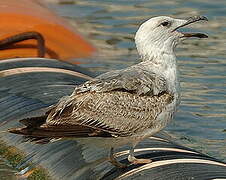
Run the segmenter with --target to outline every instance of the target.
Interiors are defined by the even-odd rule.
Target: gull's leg
[[[132,163],[133,164],[145,164],[150,163],[153,161],[150,159],[137,159],[134,155],[134,151],[135,145],[133,145],[129,152],[128,161]]]
[[[128,166],[125,164],[123,164],[117,161],[114,155],[113,149],[114,150],[112,147],[110,150],[110,157],[109,155],[110,158],[109,159],[111,163],[115,166],[119,168],[125,168]]]

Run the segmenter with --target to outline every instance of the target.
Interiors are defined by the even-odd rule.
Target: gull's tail
[[[46,124],[46,120],[48,116],[47,112],[45,115],[37,117],[32,117],[23,119],[18,122],[20,122],[26,126],[19,128],[14,128],[8,129],[8,132],[16,134],[23,135],[24,139],[24,141],[29,141],[34,142],[40,144],[44,144],[55,141],[55,140],[64,139],[78,138],[91,137],[111,137],[111,135],[107,132],[100,132],[96,129],[79,124],[71,125],[50,125]]]
[[[45,116],[36,117],[26,118],[19,121],[21,123],[27,127],[18,128],[14,128],[8,129],[8,132],[16,134],[23,135],[24,139],[24,141],[31,141],[37,143],[42,143],[40,144],[47,143],[52,139],[43,134],[39,133],[38,132],[39,136],[37,136],[37,132],[40,127],[40,126],[46,122],[47,115],[43,115]],[[32,135],[35,134],[36,134],[36,135]]]

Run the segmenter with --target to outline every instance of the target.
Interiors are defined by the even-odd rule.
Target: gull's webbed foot
[[[130,163],[135,165],[138,164],[147,164],[152,162],[152,160],[150,159],[139,159],[134,156],[134,148],[132,148],[129,153],[128,160]],[[109,160],[115,167],[120,168],[124,168],[128,167],[128,165],[120,163],[121,162],[117,161],[116,157],[114,155],[113,148],[111,148],[110,153]]]
[[[132,147],[129,152],[128,161],[133,164],[147,164],[152,162],[152,160],[150,159],[139,159],[134,156],[134,147]]]
[[[150,159],[140,159],[136,158],[133,156],[129,155],[128,157],[128,161],[131,163],[136,165],[137,164],[147,164],[152,162],[152,160]]]

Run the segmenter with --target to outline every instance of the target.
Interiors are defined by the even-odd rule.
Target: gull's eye
[[[163,26],[170,26],[171,25],[169,21],[165,21],[160,24]]]

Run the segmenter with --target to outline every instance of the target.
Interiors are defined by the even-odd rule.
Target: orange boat
[[[72,59],[91,56],[95,52],[95,48],[88,42],[78,34],[72,26],[64,20],[53,13],[39,3],[39,1],[31,0],[8,0],[6,1],[0,1],[0,20],[1,24],[0,39],[0,59],[12,58],[17,57],[37,57],[37,47],[40,46],[40,41],[42,44],[42,38],[44,39],[43,44],[45,41],[45,51],[41,52],[42,50],[38,53],[43,53],[40,57],[52,58],[69,61],[73,63],[77,63],[79,62],[71,61]],[[10,39],[12,42],[8,43]]]

